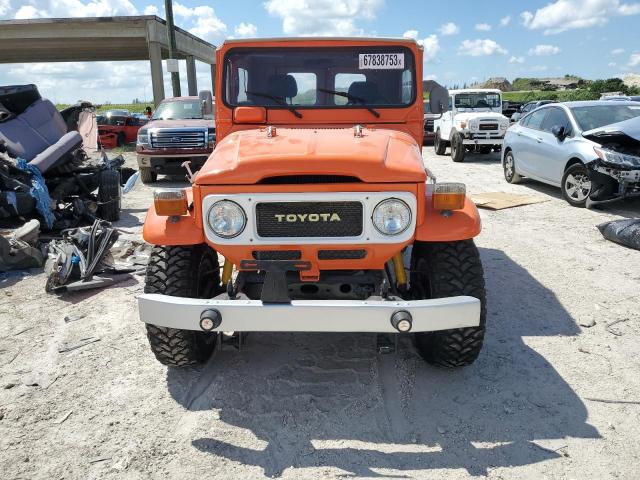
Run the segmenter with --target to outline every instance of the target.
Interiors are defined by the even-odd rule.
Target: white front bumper
[[[378,296],[373,300],[294,300],[289,304],[264,304],[259,300],[239,299],[235,300],[221,299],[198,299],[151,294],[143,294],[138,297],[139,313],[143,322],[165,327],[188,330],[200,330],[200,316],[204,310],[213,309],[218,310],[223,318],[220,326],[213,331],[330,332],[396,332],[390,320],[393,313],[401,310],[408,311],[414,320],[411,332],[422,332],[479,326],[480,316],[480,301],[473,297],[463,296],[426,300],[407,301],[403,300],[380,300]]]

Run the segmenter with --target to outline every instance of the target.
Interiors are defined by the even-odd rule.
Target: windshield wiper
[[[301,119],[302,115],[295,107],[287,103],[284,98],[260,92],[255,92],[245,91],[246,94],[252,95],[256,96],[270,99],[274,101],[278,104],[285,107],[298,118]]]
[[[366,104],[367,103],[365,99],[350,94],[346,92],[331,90],[320,88],[316,90],[326,93],[332,94],[346,98],[349,100],[360,103],[371,113],[378,119],[381,115],[374,109]]]

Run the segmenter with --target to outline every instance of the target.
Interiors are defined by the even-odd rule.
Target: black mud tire
[[[109,221],[116,221],[120,219],[121,205],[121,176],[119,170],[110,169],[99,171],[98,186],[98,216],[103,219]]]
[[[454,162],[459,163],[464,162],[466,150],[461,136],[458,132],[453,132],[451,139],[451,157]]]
[[[220,292],[220,278],[218,261],[216,252],[205,244],[191,246],[156,246],[152,250],[146,272],[144,293],[151,293],[192,298],[211,298]],[[196,365],[206,362],[214,351],[217,339],[217,335],[198,331],[176,329],[146,324],[147,336],[152,351],[159,362],[170,367],[184,367]]]
[[[429,364],[449,368],[456,368],[471,365],[477,358],[482,348],[485,331],[486,317],[486,305],[484,275],[479,253],[472,239],[454,242],[432,243],[416,242],[412,250],[411,297],[415,299],[441,298],[465,295],[477,298],[481,301],[480,326],[431,332],[415,333],[414,338],[417,351]]]
[[[447,146],[445,141],[443,141],[440,135],[440,130],[437,130],[434,137],[434,148],[435,154],[440,156],[445,155]]]
[[[140,180],[141,180],[143,184],[148,184],[155,183],[157,180],[157,173],[153,171],[152,171],[150,167],[141,167],[139,168],[140,176]]]

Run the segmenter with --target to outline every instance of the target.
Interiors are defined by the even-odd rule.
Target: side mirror
[[[243,124],[261,124],[266,123],[267,116],[266,114],[266,110],[264,107],[242,106],[234,108],[234,123]]]
[[[551,132],[558,140],[562,141],[567,137],[567,133],[564,126],[560,126],[556,125],[556,126],[552,127]]]
[[[448,111],[448,106],[449,94],[448,90],[433,80],[429,80],[424,82],[423,83],[423,90],[429,94],[429,99],[430,111],[434,114],[441,114]]]
[[[213,115],[213,100],[211,91],[204,90],[199,92],[199,99],[201,103],[203,116],[208,115]]]

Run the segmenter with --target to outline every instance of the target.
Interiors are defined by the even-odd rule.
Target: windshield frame
[[[405,109],[413,107],[418,99],[417,68],[414,52],[405,45],[386,45],[346,46],[321,46],[265,47],[256,48],[252,47],[233,47],[226,51],[223,58],[222,76],[220,81],[221,93],[221,101],[224,106],[232,110],[239,107],[260,108],[271,110],[286,110],[293,106],[296,110],[349,110],[374,108],[375,109]],[[292,104],[288,106],[280,105],[237,105],[228,101],[226,84],[229,73],[230,65],[229,56],[239,52],[280,51],[286,52],[312,50],[322,51],[333,50],[338,51],[346,49],[359,49],[364,53],[394,53],[401,51],[407,55],[412,65],[410,69],[412,76],[412,89],[410,102],[403,104],[363,104],[359,103],[350,105],[314,105]],[[320,88],[326,88],[326,85],[316,84],[316,91]],[[406,55],[404,65],[408,64]]]
[[[454,98],[453,105],[454,110],[461,110],[461,109],[473,111],[483,109],[490,109],[490,110],[502,108],[503,99],[501,93],[497,92],[468,91],[468,92],[461,91],[453,94]],[[460,106],[456,105],[458,97],[471,96],[488,96],[493,95],[498,97],[500,105],[494,106],[478,107]]]

